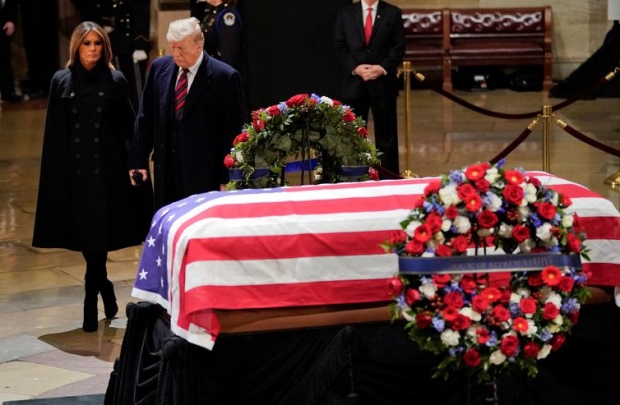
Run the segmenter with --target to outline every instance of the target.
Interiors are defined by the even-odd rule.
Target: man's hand
[[[135,186],[140,185],[134,180],[133,175],[133,173],[136,172],[142,175],[142,182],[144,182],[147,180],[148,172],[146,169],[130,169],[129,172],[130,181],[133,186]]]
[[[359,76],[362,80],[367,81],[374,80],[381,76],[383,76],[385,73],[384,69],[379,65],[375,65],[363,64],[357,66],[354,71],[355,75]]]
[[[15,31],[15,27],[13,22],[9,21],[4,24],[3,29],[5,32],[7,37],[8,37],[12,36]]]

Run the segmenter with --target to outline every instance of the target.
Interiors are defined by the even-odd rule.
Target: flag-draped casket
[[[413,206],[413,197],[421,194],[432,178],[411,179],[208,193],[192,196],[162,208],[155,215],[145,243],[132,295],[136,298],[161,304],[170,314],[172,332],[193,343],[211,350],[221,329],[221,314],[246,313],[246,322],[262,312],[293,308],[315,314],[326,308],[372,308],[373,314],[388,320],[386,303],[390,301],[386,280],[399,271],[396,255],[385,253],[379,244],[392,236]],[[574,203],[568,210],[577,213],[587,234],[590,260],[583,263],[583,268],[591,273],[590,285],[620,285],[620,219],[620,215],[611,202],[580,185],[543,172],[528,172],[543,184],[567,195]]]

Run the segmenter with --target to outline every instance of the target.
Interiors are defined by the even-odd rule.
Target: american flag
[[[389,302],[386,280],[398,272],[397,256],[383,252],[379,244],[387,239],[398,229],[412,207],[413,197],[420,194],[433,178],[413,179],[307,186],[228,192],[214,192],[191,196],[162,208],[155,215],[144,246],[132,295],[136,298],[160,304],[171,315],[171,331],[192,343],[212,350],[220,328],[214,310],[297,307],[340,304]],[[610,201],[580,185],[543,172],[527,172],[545,184],[569,196],[587,234],[590,260],[582,266],[592,273],[591,284],[620,286],[620,214]]]

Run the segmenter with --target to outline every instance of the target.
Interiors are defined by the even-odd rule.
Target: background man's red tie
[[[175,95],[174,114],[175,120],[179,120],[182,114],[183,107],[185,103],[185,99],[188,91],[188,81],[187,74],[190,69],[182,69],[178,82],[175,89]]]
[[[372,22],[373,24],[372,15],[372,8],[368,8],[367,13],[367,15],[365,25],[365,42],[367,46],[369,44],[372,31]]]

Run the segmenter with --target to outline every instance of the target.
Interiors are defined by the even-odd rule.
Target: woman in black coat
[[[109,38],[100,26],[91,22],[84,22],[77,26],[71,37],[69,59],[66,69],[56,72],[51,85],[45,127],[38,198],[32,246],[46,248],[62,248],[82,252],[86,262],[83,331],[96,332],[98,324],[97,297],[101,293],[106,318],[113,318],[118,310],[112,282],[107,277],[106,263],[108,252],[142,243],[147,232],[152,213],[152,188],[150,182],[134,188],[127,177],[128,142],[132,135],[135,116],[130,100],[128,84],[122,73],[114,69]]]

